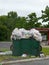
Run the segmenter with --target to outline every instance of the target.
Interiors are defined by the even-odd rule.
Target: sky
[[[31,13],[34,12],[38,15],[36,16],[41,16],[41,10],[44,10],[47,5],[49,6],[49,0],[0,0],[0,15],[7,15],[8,12],[13,11],[18,12],[16,13],[20,16],[26,16]]]

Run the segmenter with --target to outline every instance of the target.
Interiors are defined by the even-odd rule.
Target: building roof
[[[35,28],[38,30],[42,32],[43,31],[49,31],[49,28]]]

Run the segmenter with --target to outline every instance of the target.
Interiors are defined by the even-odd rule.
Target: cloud
[[[39,12],[41,15],[41,10],[45,9],[46,5],[49,5],[49,0],[0,0],[0,14],[3,13],[1,14],[6,14],[8,12],[14,10],[12,11],[17,11],[19,15],[23,15],[23,16],[28,14],[32,12],[36,12],[39,16]]]

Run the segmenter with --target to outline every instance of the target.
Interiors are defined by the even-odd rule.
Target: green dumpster
[[[13,47],[12,54],[14,56],[21,56],[23,54],[31,55],[38,56],[40,55],[40,50],[41,52],[40,47],[40,42],[35,40],[35,39],[30,38],[28,39],[23,39],[17,40],[13,40],[13,45],[12,43]]]
[[[21,50],[20,52],[20,47],[21,43],[20,45],[20,40],[13,40],[13,42],[12,46],[13,44],[12,55],[16,56],[20,56]]]

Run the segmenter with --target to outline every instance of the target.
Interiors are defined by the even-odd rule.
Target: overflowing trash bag
[[[12,33],[11,37],[11,41],[13,38],[14,40],[19,39],[21,39],[22,35],[22,34],[19,30],[18,28],[15,28]]]
[[[11,40],[14,39],[14,40],[19,39],[23,39],[21,38],[27,39],[31,37],[35,39],[36,39],[36,40],[41,42],[42,41],[42,37],[40,32],[37,30],[33,28],[29,30],[27,30],[23,28],[17,29],[19,28],[16,28],[12,31]]]
[[[31,29],[30,32],[30,33],[33,37],[35,39],[38,41],[42,41],[42,37],[40,32],[39,31],[35,29]]]

